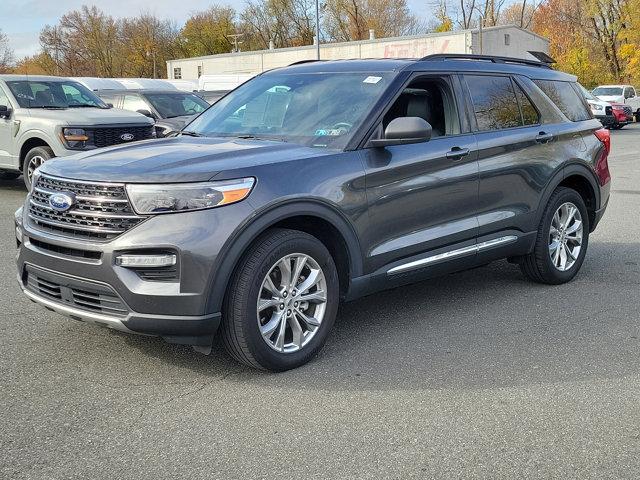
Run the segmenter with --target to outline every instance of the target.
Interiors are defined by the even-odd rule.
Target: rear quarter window
[[[574,122],[588,120],[593,118],[589,108],[587,106],[586,102],[578,93],[571,82],[543,80],[534,80],[534,82],[560,110],[568,119]]]

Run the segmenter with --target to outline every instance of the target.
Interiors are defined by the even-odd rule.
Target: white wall
[[[418,58],[435,53],[479,53],[478,36],[477,31],[466,30],[446,33],[351,42],[325,44],[321,45],[321,59],[382,58]],[[198,79],[198,66],[202,67],[202,74],[255,74],[274,68],[286,66],[297,61],[316,59],[316,46],[299,47],[225,54],[167,61],[168,78],[173,78],[173,67],[181,68],[182,79]],[[548,41],[530,32],[514,27],[494,27],[483,30],[483,49],[485,54],[508,56],[520,58],[531,58],[526,50],[537,50],[548,52]],[[504,45],[504,33],[510,34],[510,45]]]

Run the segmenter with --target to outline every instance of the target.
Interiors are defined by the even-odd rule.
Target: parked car
[[[178,90],[190,92],[194,92],[198,90],[198,80],[174,79],[169,79],[165,81],[173,85]]]
[[[580,84],[577,85],[589,104],[592,113],[595,118],[598,119],[605,128],[610,128],[617,124],[617,119],[613,113],[613,109],[611,104],[600,99],[593,94]]]
[[[114,80],[118,82],[124,86],[124,88],[136,90],[141,89],[170,90],[178,90],[178,88],[166,80],[162,79],[140,78],[115,78]]]
[[[100,90],[104,90],[113,89],[120,90],[125,88],[121,83],[116,80],[108,78],[90,77],[69,77],[70,79],[82,84],[90,90],[96,91]]]
[[[612,129],[620,129],[634,121],[634,115],[631,107],[628,105],[616,103],[611,103],[612,111],[614,118],[614,122],[611,126]]]
[[[0,75],[0,178],[16,178],[23,174],[25,184],[30,188],[33,171],[43,163],[54,157],[60,157],[83,151],[139,140],[152,138],[155,134],[152,121],[140,114],[110,108],[90,90],[78,82],[66,78],[28,75]]]
[[[574,78],[533,61],[476,56],[435,55],[419,60],[364,60],[309,62],[266,72],[230,93],[193,121],[179,136],[77,155],[67,161],[49,161],[39,169],[24,207],[16,213],[17,260],[19,284],[28,298],[64,315],[124,331],[154,335],[208,352],[218,329],[231,356],[252,367],[282,371],[307,363],[324,344],[334,322],[340,299],[351,300],[380,290],[508,258],[532,281],[555,285],[573,280],[585,259],[590,235],[603,215],[610,196],[609,133],[593,118]]]
[[[205,75],[201,75],[198,80],[198,91],[232,90],[253,77],[251,74],[209,74]]]
[[[200,97],[194,94],[177,90],[107,90],[97,92],[102,99],[118,108],[137,112],[155,120],[156,124],[156,136],[162,137],[173,131],[178,131],[193,118],[208,108],[209,104]]]
[[[638,97],[634,86],[630,85],[606,85],[597,87],[593,90],[593,94],[602,100],[615,104],[623,104],[628,106],[631,110],[633,116],[640,122],[640,97]]]

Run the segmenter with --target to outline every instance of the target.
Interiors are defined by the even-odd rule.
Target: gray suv
[[[333,325],[340,300],[351,300],[384,289],[506,258],[534,281],[553,285],[568,282],[577,274],[586,256],[589,237],[603,215],[609,196],[609,135],[592,116],[573,76],[552,70],[542,63],[494,57],[436,55],[417,60],[365,60],[306,62],[264,73],[236,89],[194,120],[179,136],[80,154],[39,167],[24,207],[16,213],[18,279],[25,294],[32,300],[69,317],[129,332],[153,335],[208,352],[218,331],[232,357],[252,367],[278,371],[303,365],[323,346]]]
[[[138,113],[111,108],[83,85],[69,78],[25,75],[0,75],[0,178],[9,179],[18,178],[22,173],[26,187],[30,189],[33,172],[39,165],[53,157],[60,157],[87,150],[155,137],[153,121]]]

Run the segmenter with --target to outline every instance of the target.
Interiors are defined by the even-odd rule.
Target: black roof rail
[[[308,59],[306,60],[302,60],[294,62],[288,65],[289,66],[297,65],[314,62],[320,62],[324,60],[314,59]]]
[[[455,54],[436,54],[428,55],[419,59],[419,61],[455,60],[471,60],[488,61],[494,63],[500,63],[517,64],[547,68],[551,67],[547,64],[536,60],[531,60],[509,57],[485,55],[469,54]]]

